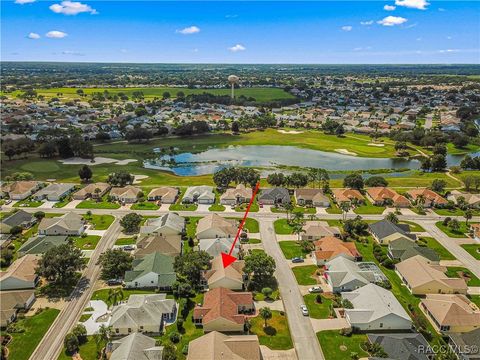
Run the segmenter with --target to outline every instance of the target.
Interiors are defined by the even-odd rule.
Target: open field
[[[144,99],[162,98],[164,92],[169,92],[172,98],[176,97],[178,92],[182,92],[186,95],[208,93],[216,96],[225,95],[229,96],[231,91],[230,88],[218,89],[191,89],[184,87],[130,87],[126,88],[82,88],[88,99],[94,93],[102,93],[107,90],[111,95],[122,93],[130,97],[132,96],[133,92],[140,91],[144,94]],[[235,97],[243,96],[252,97],[257,101],[262,102],[285,99],[293,99],[294,96],[279,88],[269,88],[254,87],[250,88],[241,88],[235,89]],[[81,88],[75,88],[61,87],[63,88],[36,89],[38,95],[43,95],[46,99],[56,97],[62,99],[84,99],[76,92]],[[21,94],[21,91],[15,91],[4,95],[15,97]]]

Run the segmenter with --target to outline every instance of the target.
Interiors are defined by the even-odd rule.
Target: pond
[[[373,158],[359,157],[330,152],[307,149],[291,146],[259,145],[261,146],[231,146],[223,148],[213,148],[197,153],[186,152],[173,155],[164,155],[154,159],[144,160],[144,168],[170,171],[180,176],[190,176],[211,174],[220,169],[231,166],[244,166],[262,168],[274,168],[278,166],[287,166],[321,168],[329,170],[361,170],[384,169],[417,169],[421,166],[417,159],[393,158]],[[447,165],[458,165],[463,156],[459,155],[447,155]]]

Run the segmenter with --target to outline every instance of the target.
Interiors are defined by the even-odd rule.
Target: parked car
[[[309,313],[307,307],[304,305],[300,305],[301,311],[304,316],[309,316]]]
[[[304,259],[300,257],[295,257],[291,259],[292,263],[303,263],[304,261]]]
[[[309,293],[321,293],[323,292],[322,288],[318,286],[313,286],[315,287],[312,287],[308,289]]]
[[[123,246],[123,250],[126,251],[131,251],[135,250],[135,247],[131,245],[125,245],[127,246]]]
[[[9,204],[13,202],[11,201],[13,200],[9,199],[5,201],[5,205],[9,205]]]
[[[120,279],[110,279],[108,280],[107,281],[107,285],[112,286],[116,285],[120,285],[122,284],[122,280]]]

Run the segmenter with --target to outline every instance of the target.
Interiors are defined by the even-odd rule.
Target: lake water
[[[261,168],[274,168],[278,166],[296,166],[301,167],[324,168],[328,170],[360,170],[383,169],[399,169],[403,168],[416,169],[420,168],[420,163],[417,159],[389,158],[369,158],[346,155],[333,152],[327,152],[288,146],[259,145],[261,146],[231,146],[223,148],[214,148],[198,153],[183,152],[173,156],[167,155],[143,161],[146,168],[170,171],[181,176],[189,176],[211,174],[220,169],[230,166],[245,166]],[[447,159],[448,165],[458,165],[463,156],[448,155]]]

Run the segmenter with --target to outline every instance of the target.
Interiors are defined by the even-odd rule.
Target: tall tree
[[[109,249],[101,254],[99,258],[98,263],[101,267],[101,273],[100,277],[104,280],[115,279],[120,279],[124,277],[125,272],[132,269],[133,258],[130,254],[126,252],[121,249]]]
[[[92,177],[93,174],[91,168],[87,165],[83,165],[79,170],[79,172],[78,173],[81,180],[81,181],[86,182],[90,181]]]

